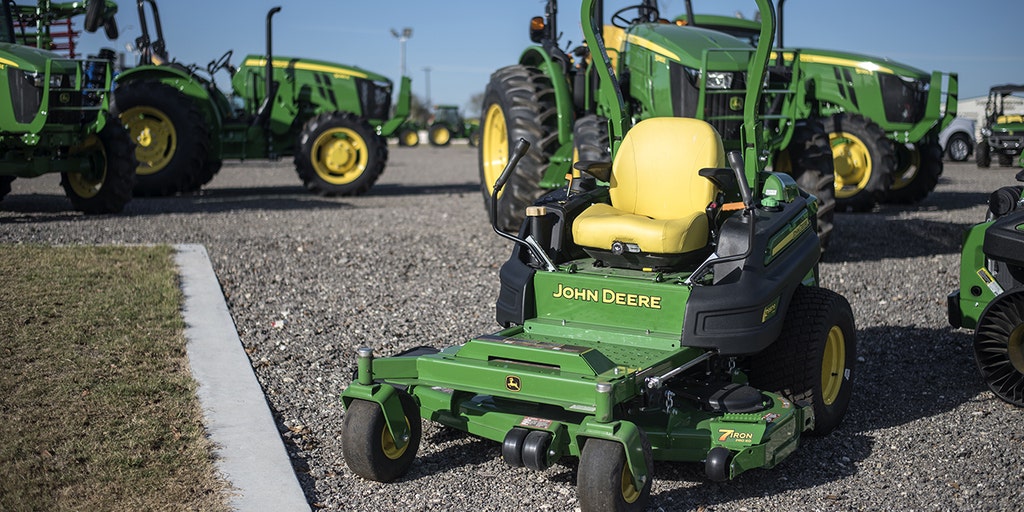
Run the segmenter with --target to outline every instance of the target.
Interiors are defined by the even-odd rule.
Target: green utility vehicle
[[[992,155],[996,155],[998,164],[1002,166],[1015,166],[1014,158],[1020,156],[1024,150],[1024,115],[1007,113],[1007,98],[1016,98],[1019,102],[1024,96],[1024,85],[1006,84],[991,88],[987,99],[984,123],[981,129],[982,141],[977,145],[975,160],[979,168],[986,168],[991,165]],[[1024,159],[1017,163],[1024,168]]]
[[[544,16],[531,19],[530,38],[536,44],[523,51],[518,64],[504,67],[492,74],[483,99],[480,173],[485,205],[491,201],[489,191],[507,161],[512,140],[525,137],[535,148],[524,160],[498,200],[498,226],[507,231],[518,230],[527,206],[546,192],[563,186],[574,160],[603,159],[609,157],[608,118],[618,105],[596,92],[605,85],[598,72],[604,64],[592,57],[589,45],[574,48],[570,53],[560,48],[556,0],[548,0]],[[661,17],[655,0],[646,0],[613,13],[605,24],[604,2],[597,2],[598,30],[607,47],[614,74],[621,82],[621,91],[630,122],[656,117],[688,117],[708,121],[720,134],[727,150],[741,149],[740,129],[745,95],[754,84],[744,75],[756,49],[745,41],[720,32],[674,24]],[[772,108],[764,117],[766,159],[771,159],[820,201],[817,226],[824,245],[831,235],[834,200],[832,156],[824,129],[810,114],[805,91],[796,87],[802,70],[792,62],[772,62],[764,92]]]
[[[49,173],[62,173],[61,185],[74,208],[85,213],[119,213],[130,200],[135,177],[131,143],[124,129],[108,111],[108,98],[111,85],[111,66],[109,61],[101,59],[68,59],[50,51],[20,44],[12,21],[17,14],[23,21],[38,21],[42,33],[52,18],[86,14],[86,29],[103,25],[114,26],[113,14],[102,1],[55,3],[40,0],[31,10],[37,18],[30,17],[28,9],[7,1],[0,2],[0,103],[5,103],[0,110],[0,199],[9,194],[14,179],[36,177]]]
[[[117,75],[113,109],[135,140],[138,161],[136,195],[164,195],[194,191],[212,179],[225,159],[279,158],[293,155],[297,174],[308,190],[323,195],[359,195],[369,190],[383,171],[388,157],[386,137],[396,133],[409,113],[410,79],[403,77],[397,108],[391,117],[392,82],[383,76],[359,68],[315,60],[272,55],[271,20],[281,7],[271,8],[266,17],[267,54],[246,56],[238,69],[231,65],[232,50],[206,65],[204,76],[196,65],[184,66],[168,59],[158,12],[154,0],[137,0],[142,36],[135,42],[141,53],[140,65]],[[225,93],[218,88],[214,76],[223,69],[230,75],[232,91]],[[151,41],[144,4],[150,5],[157,37]]]
[[[439,105],[435,107],[434,118],[429,128],[428,138],[432,146],[447,146],[452,139],[467,139],[470,146],[478,146],[480,139],[480,125],[479,120],[466,120],[459,111],[458,107],[453,105]]]
[[[564,457],[578,457],[578,497],[581,510],[645,510],[652,487],[654,460],[701,463],[710,480],[726,481],[755,468],[772,468],[796,451],[803,435],[825,435],[841,424],[851,397],[856,343],[853,313],[845,297],[818,286],[819,240],[814,228],[816,199],[802,191],[788,174],[766,171],[763,120],[770,107],[759,87],[750,87],[743,98],[742,147],[726,154],[721,136],[707,121],[678,116],[646,119],[630,126],[626,104],[608,112],[611,161],[577,161],[569,184],[531,204],[518,235],[508,234],[492,222],[493,231],[516,244],[501,272],[496,318],[502,329],[444,349],[422,347],[389,357],[374,358],[372,347],[359,348],[357,378],[341,394],[346,409],[341,444],[348,467],[362,478],[386,482],[399,478],[410,468],[421,441],[421,417],[499,443],[506,463],[543,471]],[[594,17],[595,0],[583,0],[581,14],[586,40],[601,68],[600,101],[610,104],[624,98]],[[774,17],[769,0],[759,0],[765,33],[745,75],[759,85],[766,76]],[[491,195],[499,194],[534,148],[521,137],[494,184]]]
[[[948,296],[948,318],[952,327],[974,329],[974,351],[977,364],[984,381],[996,396],[1005,401],[1020,406],[1024,406],[1024,185],[1001,187],[990,196],[987,220],[970,228],[965,235],[962,248],[960,268],[960,286]],[[1024,183],[1024,170],[1016,174],[1016,181]]]
[[[808,97],[829,135],[834,160],[836,206],[841,211],[869,211],[880,202],[913,203],[924,199],[935,187],[943,170],[942,149],[939,143],[939,133],[956,117],[958,86],[957,73],[927,72],[892,60],[847,52],[805,48],[785,48],[783,41],[784,0],[777,0],[780,23],[777,45],[786,61],[798,60],[802,72],[800,88],[808,91]],[[687,13],[675,19],[680,23],[712,29],[757,42],[760,22],[733,17],[694,14],[690,0],[686,0]]]

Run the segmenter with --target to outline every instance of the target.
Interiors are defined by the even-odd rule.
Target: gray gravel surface
[[[303,191],[289,161],[229,163],[203,192],[195,196],[133,200],[122,215],[85,217],[72,210],[53,176],[14,182],[12,193],[0,203],[0,243],[89,244],[198,243],[207,247],[243,344],[271,405],[303,488],[312,507],[339,510],[575,510],[576,463],[568,459],[541,473],[506,467],[497,444],[425,422],[420,452],[408,475],[392,485],[363,481],[347,470],[339,442],[343,414],[338,395],[352,378],[356,347],[370,344],[381,355],[420,345],[446,346],[497,328],[493,320],[498,268],[509,253],[510,245],[490,232],[478,186],[476,150],[467,146],[403,148],[392,145],[387,170],[369,194],[355,198],[321,198]],[[1014,169],[978,170],[972,162],[949,163],[937,190],[917,206],[885,206],[870,214],[836,214],[836,235],[821,267],[824,284],[849,298],[857,319],[859,360],[852,403],[844,424],[830,436],[806,440],[795,454],[772,470],[753,470],[728,483],[708,483],[699,464],[656,463],[651,510],[1019,510],[1024,499],[1024,412],[995,399],[980,380],[970,351],[971,332],[948,327],[944,298],[957,284],[961,232],[983,218],[988,193],[1013,181]]]

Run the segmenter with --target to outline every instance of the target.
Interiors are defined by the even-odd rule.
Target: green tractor
[[[987,220],[970,228],[965,234],[961,255],[959,287],[948,296],[948,319],[952,327],[974,329],[974,350],[977,366],[986,384],[998,398],[1018,406],[1024,406],[1024,185],[1001,187],[990,196]],[[1016,181],[1024,183],[1024,170],[1016,174]]]
[[[727,481],[755,468],[772,468],[794,453],[804,435],[825,435],[840,426],[850,401],[854,375],[856,337],[853,313],[845,297],[819,286],[820,241],[814,228],[816,199],[800,189],[788,174],[767,171],[763,121],[772,109],[760,87],[749,87],[743,99],[742,148],[726,153],[722,138],[709,122],[680,116],[645,119],[631,126],[625,104],[609,112],[610,161],[577,160],[568,184],[531,204],[518,235],[502,231],[491,216],[494,232],[514,243],[513,253],[501,269],[496,318],[502,329],[447,348],[420,347],[388,357],[375,357],[371,346],[358,349],[356,378],[341,394],[346,409],[341,442],[347,466],[359,477],[387,483],[401,477],[411,466],[421,441],[422,418],[501,444],[502,458],[511,466],[543,471],[565,457],[578,457],[577,486],[581,510],[645,510],[651,491],[655,461],[700,463],[710,481]],[[594,16],[595,0],[583,0],[581,14],[586,40],[601,68],[601,101],[612,103],[624,99]],[[498,196],[534,150],[529,142],[520,137],[491,191]],[[762,84],[769,60],[771,37],[763,37],[746,73],[751,83]],[[757,0],[771,34],[773,15],[770,0]]]
[[[113,16],[115,9],[99,0],[86,2],[56,3],[40,0],[36,6],[19,6],[7,0],[0,2],[0,97],[4,104],[0,111],[0,199],[8,194],[15,178],[31,178],[50,173],[61,173],[61,185],[74,208],[85,213],[119,213],[130,200],[135,180],[131,141],[123,128],[108,111],[108,99],[111,86],[112,66],[107,59],[69,59],[47,50],[24,45],[26,37],[15,32],[13,21],[16,16],[23,22],[37,22],[40,34],[47,34],[48,22],[85,13],[87,30],[94,30],[101,25],[116,27]],[[37,45],[47,47],[46,39],[41,35]]]
[[[480,124],[478,119],[465,119],[459,111],[458,107],[453,105],[437,105],[434,110],[434,115],[428,131],[428,140],[432,146],[447,146],[452,139],[467,139],[470,146],[478,146],[480,141]]]
[[[117,75],[112,108],[136,142],[138,184],[134,192],[139,195],[166,195],[195,191],[212,179],[225,159],[273,159],[293,155],[297,174],[308,190],[325,196],[362,194],[369,190],[383,172],[388,156],[386,137],[396,133],[410,111],[410,79],[403,77],[397,108],[391,117],[392,82],[383,76],[355,67],[316,60],[273,56],[271,20],[281,7],[271,8],[266,17],[267,54],[246,56],[238,69],[231,64],[232,50],[206,65],[204,76],[197,65],[184,66],[168,59],[157,8],[154,0],[137,0],[142,35],[135,44],[141,52],[140,65]],[[233,90],[226,94],[219,89],[213,77],[223,69],[229,73]],[[150,4],[157,38],[151,39],[144,4]]]
[[[993,153],[997,156],[997,161],[1000,166],[1015,166],[1014,158],[1020,156],[1024,150],[1024,115],[1007,113],[1006,97],[1013,97],[1019,100],[1024,94],[1024,85],[1008,84],[991,87],[986,104],[984,124],[981,129],[982,139],[977,146],[975,157],[976,163],[979,168],[986,168],[991,165]],[[1020,160],[1019,165],[1024,167],[1024,160]]]
[[[589,44],[567,51],[560,48],[556,0],[548,0],[544,17],[534,17],[530,25],[530,39],[536,44],[523,51],[518,64],[504,67],[492,74],[483,99],[480,162],[480,179],[486,207],[491,200],[489,192],[508,159],[511,142],[521,137],[529,140],[535,149],[519,164],[519,170],[498,198],[497,223],[505,231],[516,231],[525,216],[525,208],[541,195],[564,185],[573,161],[609,158],[608,120],[618,105],[597,92],[606,86],[598,72],[604,64],[592,56]],[[749,79],[744,75],[756,49],[750,42],[719,32],[671,23],[660,16],[656,0],[646,0],[614,12],[605,24],[604,2],[597,2],[598,31],[607,47],[614,75],[619,79],[629,122],[658,117],[688,117],[709,121],[721,135],[727,150],[742,149],[740,126]],[[799,185],[819,199],[817,226],[823,244],[827,244],[831,236],[834,199],[832,156],[823,126],[811,114],[805,91],[797,87],[802,70],[792,62],[773,61],[767,74],[764,94],[772,108],[764,117],[766,157],[779,169],[792,175]]]
[[[841,211],[870,211],[879,203],[915,203],[925,198],[935,187],[943,170],[942,151],[938,134],[956,117],[958,85],[956,73],[947,73],[943,91],[943,73],[936,71],[931,73],[887,59],[839,51],[803,48],[795,49],[783,47],[783,13],[785,0],[778,0],[779,27],[777,45],[786,61],[798,60],[804,83],[799,86],[809,91],[809,99],[828,133],[834,159],[836,208]],[[756,42],[760,22],[733,17],[694,14],[690,0],[686,0],[687,13],[676,18],[677,22],[716,30]]]

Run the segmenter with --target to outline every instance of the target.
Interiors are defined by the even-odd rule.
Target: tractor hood
[[[45,72],[47,61],[56,59],[52,66],[51,71],[55,73],[73,73],[77,70],[74,61],[70,61],[56,53],[22,45],[9,43],[0,43],[0,65],[5,67],[9,66],[27,72]]]
[[[392,83],[390,79],[382,75],[358,67],[305,58],[298,58],[274,55],[273,60],[273,68],[301,71],[328,73],[337,78],[360,78],[378,82]],[[263,67],[266,62],[264,55],[248,55],[244,61],[244,66],[251,67]]]
[[[931,74],[920,69],[884,58],[854,53],[819,49],[799,48],[801,64],[807,63],[856,68],[860,72],[874,72],[891,74],[906,78],[910,78],[927,82]],[[783,50],[787,60],[791,58],[791,51]]]
[[[711,69],[728,70],[746,70],[754,49],[749,43],[725,33],[707,29],[669,24],[638,24],[627,30],[626,39],[626,46],[638,46],[690,68],[701,69],[703,56],[709,50],[732,49],[743,49],[738,52],[712,51],[707,54],[708,64]]]

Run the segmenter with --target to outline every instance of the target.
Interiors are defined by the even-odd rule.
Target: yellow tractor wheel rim
[[[481,144],[481,160],[483,168],[484,181],[488,191],[493,189],[495,183],[509,161],[509,143],[505,116],[501,107],[497,104],[491,104],[485,114],[482,127],[483,133]]]
[[[140,175],[151,175],[162,171],[169,163],[175,155],[178,139],[175,127],[168,116],[162,111],[153,107],[140,106],[129,108],[120,115],[120,119],[127,130],[131,139],[136,143],[135,154],[139,164],[135,172]]]
[[[410,131],[405,133],[403,143],[407,146],[411,146],[415,145],[418,141],[418,135],[414,132]]]
[[[898,190],[903,188],[913,182],[920,169],[922,159],[920,151],[915,147],[913,148],[907,148],[910,157],[907,166],[899,170],[895,174],[895,179],[890,188],[892,190]]]
[[[433,135],[434,142],[439,145],[443,145],[449,142],[451,138],[451,134],[449,130],[445,127],[440,127],[434,130]]]
[[[628,464],[624,464],[621,477],[621,491],[623,500],[627,503],[635,503],[639,498],[642,491],[635,486],[633,476],[629,468]]]
[[[385,425],[382,431],[381,442],[382,451],[388,459],[395,460],[399,459],[406,451],[409,445],[408,442],[400,448],[397,447],[395,440],[387,426]],[[411,430],[408,418],[405,418],[407,431]]]
[[[829,332],[825,344],[823,356],[821,375],[822,398],[825,405],[832,405],[838,397],[842,388],[846,370],[845,365],[845,337],[842,330],[839,326],[833,326]]]
[[[106,178],[107,166],[107,158],[104,146],[97,136],[94,134],[87,137],[83,143],[69,151],[73,155],[88,152],[92,153],[89,158],[94,170],[91,177],[79,172],[68,172],[66,178],[71,188],[79,197],[87,199],[95,197],[100,191]]]
[[[357,132],[348,128],[333,128],[327,130],[315,139],[311,151],[311,159],[315,172],[325,182],[336,185],[341,185],[350,183],[362,176],[366,169],[369,158],[366,142]]]
[[[867,146],[860,138],[846,132],[830,133],[830,142],[833,154],[835,175],[835,198],[845,199],[855,196],[866,188],[872,176],[872,167],[871,156]]]

